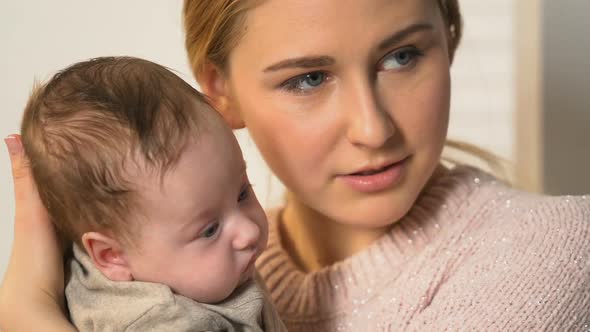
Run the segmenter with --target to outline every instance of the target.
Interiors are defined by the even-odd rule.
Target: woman
[[[461,35],[460,14],[456,0],[335,0],[313,1],[282,0],[250,1],[189,0],[185,2],[186,46],[193,71],[202,88],[232,128],[247,127],[270,168],[288,188],[289,194],[284,208],[270,212],[271,230],[269,247],[256,264],[288,328],[292,331],[339,331],[479,329],[484,330],[549,330],[582,329],[590,323],[590,248],[590,199],[583,197],[553,198],[515,191],[482,172],[468,167],[444,168],[440,161],[448,124],[450,91],[449,68]],[[17,203],[14,250],[0,296],[1,327],[10,330],[71,330],[59,308],[63,305],[63,275],[57,242],[29,177],[17,136],[7,140],[13,164]]]

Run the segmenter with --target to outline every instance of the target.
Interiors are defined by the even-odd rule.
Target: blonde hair
[[[136,207],[135,188],[126,163],[135,161],[135,156],[141,158],[142,169],[149,167],[161,175],[177,161],[188,139],[196,136],[204,115],[187,105],[195,102],[208,108],[205,99],[188,84],[165,68],[149,61],[130,57],[103,57],[77,63],[59,72],[44,85],[35,87],[26,107],[21,130],[24,147],[31,164],[31,168],[41,199],[48,211],[51,219],[65,239],[80,244],[80,237],[84,232],[108,230],[119,239],[129,243],[132,226],[127,219],[129,214]]]
[[[223,70],[227,69],[228,56],[240,39],[245,12],[253,5],[252,1],[240,0],[185,0],[183,12],[184,27],[186,36],[185,45],[192,70],[195,78],[199,78],[205,64],[209,62],[217,66]],[[458,0],[436,0],[447,28],[449,56],[452,61],[462,38],[463,24],[461,12]],[[504,167],[501,160],[493,154],[472,144],[447,139],[446,147],[474,156],[484,162],[493,173],[500,176],[504,176]],[[451,164],[461,164],[456,159],[444,157],[444,160]]]
[[[190,63],[194,76],[198,78],[205,64],[209,62],[221,68],[226,70],[228,56],[239,40],[241,36],[239,32],[243,23],[244,13],[252,6],[252,1],[240,0],[185,0],[183,8],[183,19],[185,34],[185,45]]]

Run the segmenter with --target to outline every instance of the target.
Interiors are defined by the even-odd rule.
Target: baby
[[[242,154],[234,135],[200,93],[164,67],[148,61],[129,57],[103,57],[75,64],[59,72],[47,83],[35,89],[26,107],[22,125],[23,141],[42,200],[58,230],[70,241],[74,243],[66,294],[71,320],[80,331],[264,331],[280,331],[284,328],[272,306],[253,278],[255,271],[254,262],[267,243],[267,223],[265,215],[251,188]]]

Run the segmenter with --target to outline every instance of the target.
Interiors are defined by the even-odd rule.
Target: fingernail
[[[22,152],[22,145],[19,141],[18,136],[14,135],[10,135],[4,139],[6,145],[8,150],[9,154],[14,155],[18,154]]]

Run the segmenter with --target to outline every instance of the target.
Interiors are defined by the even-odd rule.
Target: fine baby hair
[[[187,140],[197,134],[200,120],[204,122],[202,112],[196,112],[188,103],[198,103],[203,105],[202,109],[208,108],[205,98],[188,84],[164,67],[146,60],[130,57],[101,57],[77,63],[58,72],[47,83],[35,87],[26,107],[22,124],[23,144],[31,162],[31,167],[41,198],[58,230],[70,241],[79,242],[81,234],[90,230],[109,230],[122,239],[127,239],[134,226],[125,221],[126,215],[135,208],[135,195],[133,185],[133,172],[139,167],[151,169],[161,176],[172,166],[179,157]]]

